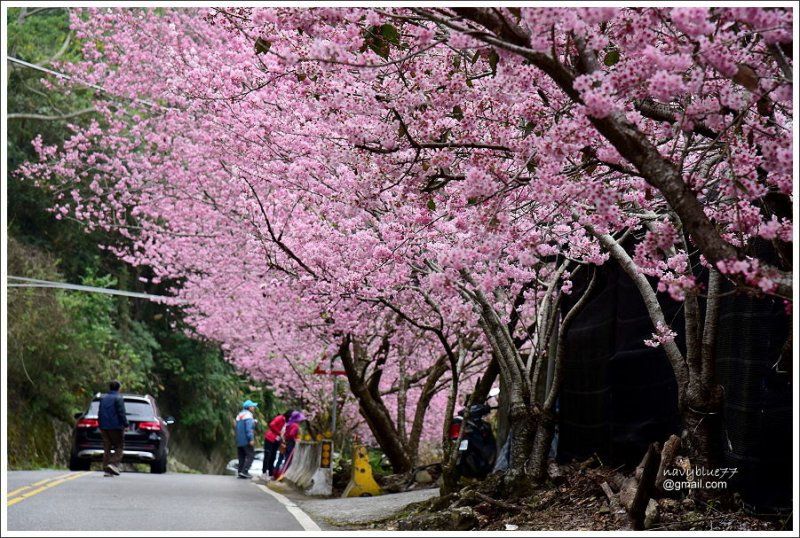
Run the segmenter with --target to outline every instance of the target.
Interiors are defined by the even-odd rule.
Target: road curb
[[[256,484],[257,487],[275,498],[286,507],[288,512],[292,514],[305,531],[321,531],[322,529],[312,520],[310,516],[301,509],[292,501],[285,496],[270,489],[266,485]]]

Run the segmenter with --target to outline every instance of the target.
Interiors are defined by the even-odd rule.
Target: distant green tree
[[[239,409],[244,399],[251,398],[259,403],[259,412],[266,417],[274,410],[275,402],[270,391],[261,389],[251,390],[251,380],[237,373],[231,365],[223,360],[218,346],[190,338],[178,331],[160,335],[164,346],[158,354],[158,365],[156,370],[165,384],[172,388],[172,392],[164,393],[163,397],[182,424],[197,431],[196,438],[208,448],[216,444],[230,442],[232,418]]]
[[[103,260],[97,257],[97,238],[85,233],[81,225],[73,221],[56,221],[48,211],[54,202],[51,194],[17,178],[12,172],[23,162],[37,158],[30,141],[40,134],[46,142],[55,143],[65,139],[69,135],[68,124],[82,124],[92,119],[92,93],[89,89],[64,92],[48,88],[42,81],[53,78],[41,71],[7,60],[8,74],[7,108],[8,112],[7,156],[6,164],[9,175],[7,195],[14,203],[8,205],[9,233],[56,253],[68,253],[60,261],[59,268],[70,278],[78,278],[85,268]],[[69,14],[67,8],[9,8],[7,12],[7,32],[8,56],[34,64],[45,69],[54,69],[53,62],[78,59],[79,44],[69,29]]]
[[[149,334],[141,335],[135,340],[120,339],[114,320],[115,307],[111,296],[48,288],[10,287],[8,293],[8,387],[14,403],[30,406],[37,412],[46,412],[63,420],[71,420],[71,415],[85,407],[89,395],[103,388],[110,378],[117,377],[132,390],[148,390],[149,371],[152,367],[152,348],[159,346]],[[12,274],[57,281],[63,279],[52,256],[32,246],[21,243],[12,237],[8,241],[8,271]],[[112,283],[111,277],[98,278],[90,274],[83,279],[84,284],[103,286]]]
[[[177,427],[208,450],[230,444],[231,417],[248,396],[261,402],[260,410],[267,414],[273,410],[272,394],[233,369],[214,342],[199,341],[184,333],[180,314],[158,303],[100,294],[41,288],[9,288],[8,301],[8,407],[24,415],[51,416],[70,422],[74,413],[83,410],[95,391],[105,390],[109,378],[119,378],[127,391],[154,394],[164,409],[178,419]],[[40,134],[46,143],[59,143],[70,135],[69,125],[99,119],[92,109],[93,88],[63,92],[42,81],[54,78],[43,71],[8,61],[8,126],[6,164],[8,175],[8,275],[162,294],[175,283],[147,284],[147,269],[130,267],[96,245],[119,240],[105,232],[87,232],[77,221],[54,219],[48,209],[54,205],[54,194],[19,179],[13,172],[21,163],[38,158],[30,142]],[[48,69],[59,70],[54,62],[80,60],[80,44],[69,27],[69,8],[32,7],[7,9],[8,56]],[[15,466],[31,468],[52,461],[45,444],[28,451],[21,448],[36,445],[16,428],[10,433],[9,462]]]

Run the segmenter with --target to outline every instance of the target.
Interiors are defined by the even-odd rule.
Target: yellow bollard
[[[342,494],[342,498],[349,497],[363,497],[379,495],[383,493],[380,487],[374,479],[368,457],[366,446],[354,445],[354,450],[353,467],[351,479],[348,485]]]

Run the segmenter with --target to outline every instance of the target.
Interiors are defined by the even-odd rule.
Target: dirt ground
[[[601,486],[605,482],[615,494],[625,477],[619,470],[597,466],[593,468],[584,464],[574,464],[559,467],[562,474],[556,483],[550,482],[534,490],[531,495],[511,500],[499,498],[501,476],[491,476],[484,481],[468,485],[457,493],[410,505],[399,515],[389,519],[364,525],[359,528],[390,531],[423,530],[540,531],[544,530],[573,531],[581,530],[602,531],[631,530],[626,511],[618,503],[617,495],[608,496]],[[756,517],[744,512],[737,495],[725,495],[708,502],[700,503],[685,495],[658,499],[651,503],[646,522],[646,529],[678,531],[683,530],[721,531],[792,530],[792,519],[785,517]]]

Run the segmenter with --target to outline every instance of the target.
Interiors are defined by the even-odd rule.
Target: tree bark
[[[596,282],[596,270],[593,269],[591,278],[586,288],[580,298],[564,317],[558,332],[553,381],[549,391],[545,396],[538,427],[534,441],[531,459],[533,480],[541,482],[546,478],[547,459],[554,434],[556,417],[555,412],[555,405],[563,378],[563,371],[566,352],[566,338],[571,324],[574,319],[583,309],[588,302]]]
[[[710,269],[705,319],[701,322],[696,296],[688,297],[685,303],[687,334],[697,335],[692,344],[693,350],[689,355],[689,342],[687,338],[687,352],[689,368],[689,382],[685,402],[681,409],[685,430],[684,443],[693,466],[711,469],[717,468],[722,458],[721,433],[722,422],[720,414],[722,407],[722,389],[716,382],[714,374],[715,364],[715,348],[719,308],[720,277],[716,270]]]
[[[451,384],[443,426],[442,439],[443,460],[442,471],[442,484],[440,490],[442,496],[452,493],[458,489],[459,475],[456,467],[458,452],[458,446],[464,434],[463,422],[458,438],[454,441],[450,439],[450,428],[455,410],[455,406],[458,393],[459,377],[466,354],[463,343],[459,341],[459,354],[457,359],[453,360],[452,353],[448,345],[447,349],[451,367]]]
[[[537,430],[534,439],[531,457],[531,479],[537,482],[543,482],[547,477],[546,472],[549,452],[555,430],[556,418],[554,414],[551,410],[543,409],[539,418]]]
[[[685,434],[683,441],[693,466],[698,468],[713,469],[718,468],[722,453],[722,448],[720,434],[722,425],[720,413],[721,409],[721,400],[719,393],[697,392],[692,387],[687,396],[687,403],[682,412]]]
[[[527,473],[526,467],[533,445],[534,439],[538,425],[538,418],[533,412],[532,406],[528,405],[511,407],[509,415],[512,439],[510,449],[510,457],[509,468],[503,479],[504,496],[510,498],[525,496],[530,493],[534,485]]]
[[[474,393],[475,397],[475,401],[482,402],[487,400],[489,392],[493,385],[499,374],[499,368],[496,356],[493,354],[491,359],[486,369],[477,385]]]
[[[511,443],[509,468],[504,479],[504,486],[508,495],[521,495],[532,487],[526,475],[526,464],[531,451],[536,425],[536,417],[533,410],[535,403],[531,400],[532,392],[525,371],[525,366],[506,326],[501,322],[497,312],[466,270],[462,270],[461,275],[470,286],[471,290],[462,289],[462,293],[473,302],[479,315],[479,324],[497,359],[503,384],[508,387],[510,428],[512,437]]]
[[[408,452],[415,456],[414,462],[416,465],[418,453],[420,438],[429,404],[436,392],[436,386],[439,381],[447,370],[448,360],[447,355],[443,354],[437,359],[428,375],[425,384],[422,389],[419,400],[416,407],[414,419],[409,437]]]
[[[407,393],[408,389],[407,374],[404,361],[401,361],[399,366],[400,370],[400,389],[397,394],[397,416],[396,421],[398,433],[402,439],[404,439],[410,448],[409,439],[407,434],[406,417]],[[412,459],[416,462],[416,456],[413,451],[409,450],[409,454],[412,454]]]
[[[356,366],[357,360],[353,357],[363,354],[357,349],[350,351],[352,338],[349,334],[344,337],[339,349],[339,353],[347,376],[351,391],[358,400],[360,412],[366,421],[377,442],[389,460],[395,473],[405,473],[413,468],[412,459],[408,454],[406,445],[394,426],[390,413],[378,395],[377,399],[366,382],[361,377]],[[353,342],[353,347],[358,348],[357,344]]]

